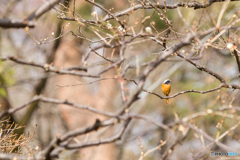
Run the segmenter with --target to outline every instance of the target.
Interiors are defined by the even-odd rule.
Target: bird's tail
[[[169,99],[166,99],[166,103],[169,104]]]

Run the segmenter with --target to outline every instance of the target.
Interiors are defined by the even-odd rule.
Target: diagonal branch
[[[96,122],[91,126],[81,129],[77,129],[73,131],[70,131],[66,133],[62,136],[61,137],[57,137],[51,141],[47,147],[42,151],[41,156],[46,157],[46,159],[51,159],[50,154],[55,148],[57,146],[62,142],[63,142],[69,139],[70,138],[74,137],[91,132],[92,131],[98,130],[99,127],[103,126],[102,122],[97,119],[96,118]]]
[[[185,124],[183,125],[185,125],[201,135],[203,135],[203,137],[204,137],[209,141],[214,143],[220,147],[221,148],[227,151],[236,152],[237,152],[237,150],[226,145],[218,141],[218,139],[215,139],[206,133],[205,132],[194,125],[189,123]]]
[[[240,85],[231,84],[227,84],[226,81],[221,77],[223,76],[221,76],[213,71],[212,71],[209,69],[205,67],[198,64],[190,59],[189,59],[177,52],[175,53],[180,57],[184,59],[191,64],[201,71],[203,71],[210,75],[214,76],[217,79],[222,83],[222,87],[232,89],[240,89]]]
[[[27,17],[28,22],[29,21],[35,19],[37,19],[47,12],[54,6],[61,1],[63,0],[51,0],[49,1],[44,1],[44,3],[30,15]]]
[[[76,144],[78,143],[74,144],[68,144],[66,147],[66,149],[75,149],[87,147],[94,146],[98,145],[103,144],[111,143],[121,139],[121,137],[123,134],[128,125],[131,120],[132,119],[129,119],[125,121],[122,127],[118,132],[117,134],[111,137],[102,139],[100,140],[89,142],[82,143]]]
[[[225,84],[226,82],[220,75],[210,70],[205,67],[202,66],[191,60],[187,58],[181,54],[177,52],[175,53],[180,57],[184,59],[191,64],[201,71],[203,71],[207,73],[208,74],[212,75],[213,76],[220,81],[220,82]]]
[[[31,101],[27,102],[27,103],[15,108],[13,108],[3,112],[0,116],[0,120],[1,119],[5,116],[7,115],[11,115],[19,110],[20,110],[37,101],[41,98],[37,97],[34,97]]]
[[[125,59],[120,59],[120,60],[109,66],[100,72],[99,75],[100,75],[106,72],[112,68],[120,66]]]
[[[93,1],[89,0],[85,0],[88,2],[98,7],[104,11],[109,15],[112,16],[124,29],[124,26],[122,22],[113,14],[108,10],[103,7],[102,5],[98,4]]]
[[[45,1],[44,4],[43,4],[30,15],[25,19],[8,19],[10,18],[4,19],[0,19],[0,27],[7,28],[26,28],[24,27],[34,28],[36,24],[36,23],[31,20],[37,19],[47,12],[55,5],[61,1],[62,0],[48,0],[50,1]]]
[[[240,120],[239,122],[226,131],[215,140],[218,141],[228,134],[235,129],[240,125]],[[214,145],[214,142],[213,142],[209,144],[199,152],[194,155],[193,154],[193,159],[199,159],[199,155],[200,157],[202,153],[206,151],[204,150],[207,150]]]
[[[68,144],[68,143],[67,139],[71,138],[96,130],[100,127],[101,127],[101,122],[98,120],[97,119],[94,125],[87,128],[68,132],[60,138],[60,137],[57,138],[52,141],[46,149],[42,152],[42,156],[45,157],[46,157],[46,159],[56,158],[64,149],[70,149],[68,150],[74,149],[78,149],[87,147],[96,146],[104,144],[112,143],[118,140],[120,140],[129,123],[131,120],[129,117],[124,123],[122,127],[117,134],[111,137],[101,139],[101,140],[92,141],[88,142],[77,143],[73,144]],[[56,147],[56,145],[58,146],[60,147]]]

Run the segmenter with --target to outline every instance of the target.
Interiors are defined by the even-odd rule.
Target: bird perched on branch
[[[167,96],[168,96],[171,90],[171,85],[170,84],[171,80],[168,79],[166,80],[162,83],[162,92]],[[169,99],[166,99],[166,103],[168,104],[169,103]]]

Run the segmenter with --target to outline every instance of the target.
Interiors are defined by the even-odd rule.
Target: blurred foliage
[[[5,98],[7,97],[7,93],[6,88],[8,85],[12,85],[14,82],[14,77],[13,79],[14,71],[10,68],[6,67],[5,64],[4,65],[0,59],[0,96],[4,97]]]

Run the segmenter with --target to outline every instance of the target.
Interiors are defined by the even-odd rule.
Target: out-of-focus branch
[[[142,155],[141,156],[138,160],[143,160],[144,158],[145,157],[149,154],[155,151],[160,150],[161,150],[161,147],[165,145],[170,138],[171,140],[171,137],[168,138],[168,139],[164,141],[160,141],[160,144],[156,147],[153,148],[147,151]]]
[[[62,104],[74,107],[80,109],[85,109],[91,111],[91,112],[99,114],[110,117],[115,117],[116,115],[112,113],[106,111],[102,111],[97,109],[93,107],[81,105],[75,103],[69,102],[66,100],[61,100],[50,98],[39,96],[39,100],[41,100],[41,101],[49,103]]]
[[[209,69],[205,67],[200,65],[193,61],[189,59],[177,52],[175,53],[180,57],[184,59],[191,64],[201,71],[203,71],[210,75],[214,76],[217,79],[222,83],[222,87],[226,88],[235,89],[240,89],[240,86],[239,85],[231,84],[227,84],[225,80],[221,77],[223,76],[221,76],[213,71],[212,71]]]
[[[184,59],[188,62],[193,65],[198,69],[207,73],[213,76],[221,82],[221,83],[225,84],[226,82],[220,75],[212,71],[207,68],[202,66],[191,60],[190,60],[181,54],[177,52],[175,53],[180,57]]]
[[[102,5],[98,4],[93,1],[89,0],[85,0],[88,2],[98,7],[104,11],[109,15],[112,16],[124,29],[124,26],[122,22],[113,14],[108,10],[103,7]]]
[[[229,133],[235,129],[240,125],[240,120],[239,122],[230,128],[217,138],[215,141],[219,141],[221,139]],[[213,142],[209,144],[199,152],[194,155],[193,156],[192,158],[194,158],[191,160],[198,159],[201,154],[210,148],[216,143]]]
[[[140,38],[146,37],[150,36],[149,35],[141,33],[138,33],[140,34],[135,34],[137,35],[133,36],[129,39],[124,41],[124,42],[113,44],[105,44],[107,43],[102,44],[90,49],[91,50],[87,52],[85,56],[84,56],[82,61],[85,62],[89,57],[91,52],[92,52],[105,47],[108,48],[115,48],[126,44],[131,42],[136,39],[142,37]]]
[[[96,121],[92,126],[81,129],[77,129],[73,131],[70,131],[61,136],[57,137],[51,141],[47,147],[41,152],[41,156],[44,157],[46,157],[46,159],[51,159],[50,154],[55,148],[56,147],[62,142],[63,142],[69,139],[70,138],[71,138],[84,134],[88,133],[95,130],[98,130],[99,127],[103,126],[101,122],[97,118]],[[57,156],[59,155],[55,155],[55,157]]]
[[[130,114],[126,116],[132,118],[136,119],[140,119],[153,124],[164,129],[169,131],[173,133],[173,131],[166,125],[162,123],[148,117],[143,115],[135,114]]]
[[[5,28],[26,28],[24,27],[34,28],[36,24],[36,22],[32,21],[26,21],[18,19],[14,20],[14,19],[5,18],[7,19],[0,19],[0,27]]]
[[[233,110],[240,111],[240,108],[238,107],[223,107],[225,108],[215,109],[208,109],[205,111],[195,113],[190,115],[183,118],[182,119],[181,121],[183,122],[187,122],[196,118],[209,115],[211,114],[215,114],[218,115],[219,111],[224,111],[231,110],[229,111]],[[240,120],[240,118],[235,118],[238,119]],[[227,118],[227,113],[226,116]],[[230,118],[229,116],[228,118]]]
[[[169,152],[174,150],[174,149],[177,145],[182,143],[187,136],[187,134],[189,130],[188,128],[183,135],[179,134],[178,135],[174,143],[173,143],[165,149],[165,153],[164,151],[161,157],[161,160],[167,159],[167,157],[173,152]]]
[[[32,103],[37,102],[35,101],[40,101],[48,103],[58,104],[62,104],[74,107],[80,109],[85,109],[91,111],[91,112],[99,114],[110,117],[115,117],[116,115],[112,113],[104,111],[99,110],[95,108],[88,106],[81,105],[70,102],[69,102],[66,100],[62,100],[56,99],[40,96],[35,96],[33,99],[25,104],[15,108],[10,109],[4,112],[0,115],[0,119],[7,115],[10,115],[26,107]]]
[[[79,83],[75,84],[63,85],[57,85],[55,86],[62,87],[69,87],[73,86],[86,85],[92,84],[98,82],[105,80],[109,80],[118,79],[113,77],[111,78],[103,78],[93,81],[85,83],[81,83],[77,81]]]
[[[104,73],[111,69],[112,68],[120,66],[125,59],[120,59],[120,60],[109,66],[103,70],[99,73],[99,76]]]
[[[17,20],[6,18],[8,19],[0,19],[0,27],[7,28],[26,28],[24,27],[34,28],[36,24],[37,23],[32,21],[32,20],[37,19],[48,11],[55,5],[61,1],[62,0],[51,0],[47,1],[43,1],[45,2],[37,9],[25,19],[15,19]]]
[[[119,132],[115,135],[111,137],[102,139],[100,140],[90,142],[80,143],[72,144],[68,144],[66,147],[66,149],[77,149],[87,147],[94,146],[98,145],[103,144],[111,143],[121,139],[121,137],[123,134],[128,125],[131,120],[132,119],[127,119],[129,120],[126,120],[120,130],[117,131]]]
[[[15,154],[8,154],[0,153],[0,160],[42,160],[42,158],[31,157],[29,156],[30,157],[23,156],[19,156]]]
[[[220,142],[216,139],[214,139],[214,138],[210,136],[202,130],[195,126],[195,125],[189,123],[185,123],[187,124],[183,124],[185,125],[201,135],[203,135],[203,137],[210,141],[214,143],[226,151],[235,152],[239,151],[226,145]]]
[[[100,78],[98,77],[100,76],[96,75],[82,74],[76,71],[72,71],[74,69],[72,68],[61,69],[51,65],[47,64],[44,65],[35,63],[33,62],[27,62],[19,59],[13,56],[10,56],[6,58],[1,58],[1,60],[6,61],[6,60],[10,60],[20,64],[32,66],[44,69],[47,72],[53,72],[59,74],[66,74],[78,76],[83,77]],[[78,70],[82,70],[84,71],[87,69],[84,67],[78,67]],[[76,70],[76,66],[75,69]]]
[[[83,71],[87,72],[87,68],[82,66],[70,66],[72,67],[68,67],[64,69],[72,71],[71,70]]]
[[[19,110],[20,110],[35,102],[39,100],[39,97],[34,97],[31,101],[27,102],[27,103],[15,108],[13,108],[3,112],[0,116],[0,120],[1,119],[5,116],[7,115],[11,115]]]
[[[53,6],[62,1],[63,0],[50,0],[48,1],[44,1],[44,3],[30,15],[27,17],[27,20],[30,20],[37,19],[44,14],[50,10]]]
[[[20,116],[22,117],[18,119],[17,123],[20,125],[28,125],[29,122],[30,124],[30,119],[32,116],[32,115],[37,107],[38,106],[38,102],[34,103],[32,103],[27,109],[24,116]],[[53,62],[56,52],[61,42],[61,39],[56,39],[53,44],[52,49],[49,50],[50,53],[48,54],[46,54],[50,56],[45,57],[47,58],[46,63],[49,64]],[[35,86],[34,91],[34,95],[40,95],[45,89],[47,82],[48,82],[49,74],[46,74],[48,75],[44,77],[46,78],[42,78],[39,83]],[[59,35],[61,35],[62,29],[61,27],[63,22],[61,21],[59,21],[57,25],[58,26],[56,30],[56,38]],[[17,134],[20,135],[23,133],[25,128],[24,128],[20,130],[17,130]]]
[[[42,152],[41,156],[46,157],[47,160],[49,159],[58,157],[61,151],[62,151],[65,149],[77,149],[94,146],[111,143],[121,139],[121,138],[131,119],[129,117],[124,123],[123,125],[117,134],[111,137],[107,138],[102,138],[104,139],[94,141],[71,144],[70,144],[66,141],[70,138],[71,138],[96,130],[100,127],[101,127],[101,122],[98,120],[96,121],[94,125],[87,128],[68,132],[64,135],[53,140],[47,148]]]
[[[240,77],[240,63],[239,56],[236,49],[234,49],[233,53],[236,59],[236,60],[238,67],[239,72],[238,77]]]

